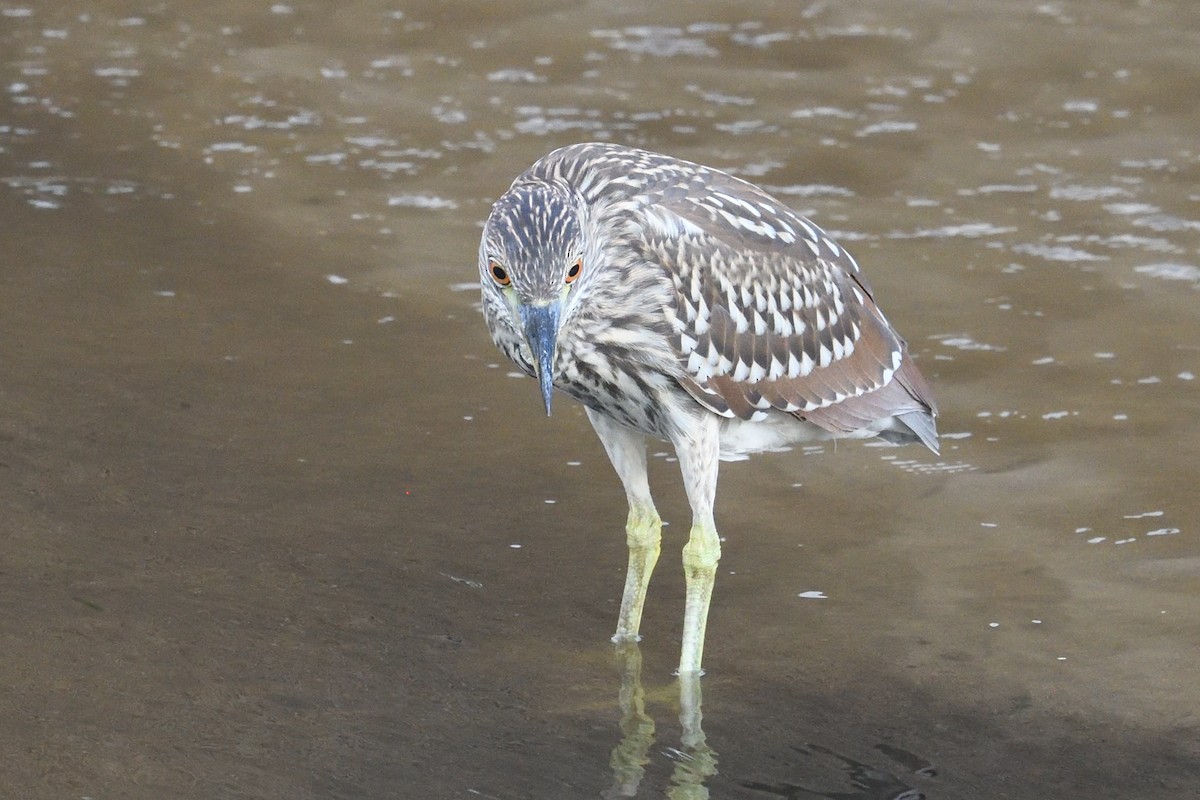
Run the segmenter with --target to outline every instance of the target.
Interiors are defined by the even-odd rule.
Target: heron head
[[[582,229],[575,199],[565,188],[546,182],[516,184],[495,203],[485,224],[479,255],[479,268],[486,302],[489,294],[503,302],[491,304],[498,312],[507,314],[506,323],[523,337],[528,350],[530,364],[538,377],[547,413],[551,410],[556,349],[559,328],[577,281],[584,271]]]

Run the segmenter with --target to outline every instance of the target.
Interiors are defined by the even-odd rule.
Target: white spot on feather
[[[803,229],[805,234],[809,240],[817,240],[818,235],[811,224],[806,220],[802,218],[798,218],[797,221]]]
[[[732,304],[729,309],[731,317],[735,324],[736,332],[743,333],[749,329],[749,322],[743,313],[741,309],[737,304]]]
[[[702,383],[710,379],[713,374],[712,369],[712,365],[697,352],[692,352],[688,358],[687,369],[694,377],[696,381]]]
[[[815,363],[810,354],[806,350],[802,354],[800,365],[799,377],[804,377],[811,373],[815,365]]]
[[[792,379],[801,376],[801,372],[802,366],[800,361],[796,357],[794,353],[789,353],[789,356],[787,370],[787,378]]]
[[[844,356],[844,352],[841,340],[839,339],[833,339],[832,342],[833,361],[840,361]]]
[[[738,197],[721,193],[722,198],[750,213],[754,218],[759,219],[762,217],[762,213],[757,206]]]

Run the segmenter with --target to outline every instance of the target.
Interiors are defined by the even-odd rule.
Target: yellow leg
[[[661,520],[653,506],[641,507],[631,502],[626,530],[629,553],[626,579],[618,625],[613,641],[640,641],[639,630],[649,581],[660,553],[661,529]]]
[[[613,642],[636,641],[640,639],[639,631],[648,585],[660,552],[661,522],[650,495],[646,466],[645,436],[624,426],[588,408],[587,413],[625,489],[629,506],[626,533],[629,556],[625,585],[617,628]]]
[[[683,560],[686,582],[686,602],[679,675],[702,673],[702,661],[707,619],[717,566],[721,553],[720,542],[713,516],[718,467],[719,445],[718,420],[713,414],[701,418],[675,441],[685,487],[694,514],[690,537],[683,550]]]
[[[685,613],[679,669],[679,674],[700,673],[701,669],[708,613],[720,551],[719,536],[711,525],[693,525],[690,538],[683,551],[686,585]]]

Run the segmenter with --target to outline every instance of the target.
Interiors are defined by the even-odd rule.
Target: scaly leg
[[[646,449],[644,436],[588,408],[587,414],[603,445],[626,491],[629,507],[626,530],[629,559],[620,615],[613,642],[640,640],[639,630],[648,584],[660,552],[661,522],[650,495],[646,465]]]
[[[700,673],[708,612],[721,548],[713,516],[719,458],[719,423],[716,415],[704,415],[674,441],[693,516],[693,522],[689,540],[683,550],[686,585],[685,617],[679,670],[679,674]]]

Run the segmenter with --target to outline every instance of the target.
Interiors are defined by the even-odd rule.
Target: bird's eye
[[[572,283],[580,276],[582,269],[582,259],[577,259],[568,270],[565,277],[565,282],[568,284]]]
[[[511,278],[505,269],[499,264],[494,261],[490,263],[490,273],[496,283],[501,286],[508,286],[511,282]]]

